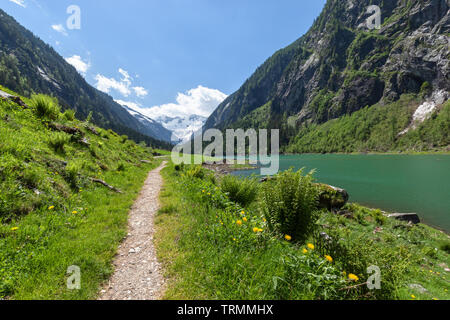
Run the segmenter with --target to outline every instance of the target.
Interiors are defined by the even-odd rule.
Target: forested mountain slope
[[[241,88],[222,103],[206,122],[205,129],[215,127],[221,129],[229,127],[281,128],[281,143],[293,152],[318,151],[311,148],[296,148],[294,142],[300,139],[308,126],[321,124],[351,114],[368,106],[386,106],[401,100],[402,94],[414,95],[414,103],[397,104],[404,112],[401,119],[393,118],[395,135],[389,146],[381,148],[376,144],[369,148],[374,150],[397,149],[398,145],[396,138],[401,139],[407,130],[415,130],[423,120],[436,117],[444,109],[443,104],[448,100],[450,84],[450,25],[449,2],[445,0],[328,0],[321,14],[307,33],[291,45],[277,52],[262,65],[244,84]],[[367,10],[372,4],[381,8],[381,28],[369,30],[366,22],[374,13]],[[372,127],[369,133],[359,138],[362,148],[354,147],[350,151],[365,151]],[[446,139],[433,141],[422,149],[447,146],[450,142]],[[335,143],[331,137],[327,143],[327,147],[319,151],[326,152]],[[416,113],[422,114],[419,106],[429,111],[420,117]],[[342,148],[334,148],[334,151],[349,151]],[[429,104],[429,108],[422,107],[424,103]]]
[[[52,48],[16,22],[13,18],[0,9],[0,84],[28,97],[33,93],[43,93],[56,96],[64,109],[71,108],[75,110],[78,118],[85,120],[91,111],[94,124],[127,135],[135,141],[145,141],[153,146],[169,147],[169,143],[157,141],[159,140],[170,141],[171,132],[158,123],[140,122],[108,95],[94,88],[86,82],[84,78]]]

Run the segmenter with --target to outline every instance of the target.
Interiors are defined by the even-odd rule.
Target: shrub
[[[70,140],[70,136],[65,133],[61,132],[55,132],[50,135],[49,140],[49,145],[57,152],[64,152],[64,147]]]
[[[78,176],[80,172],[82,167],[79,163],[75,162],[68,163],[65,169],[65,177],[68,183],[74,188],[77,186],[78,182]]]
[[[194,166],[190,168],[190,169],[186,171],[186,176],[189,177],[193,178],[204,179],[206,175],[204,170],[201,166],[197,165],[199,166]]]
[[[33,95],[31,99],[31,103],[34,108],[36,115],[40,118],[46,118],[51,120],[55,120],[59,118],[60,114],[60,107],[56,98],[51,97],[41,94],[37,95]]]
[[[230,200],[239,204],[243,207],[246,207],[252,203],[255,199],[257,195],[258,191],[258,184],[256,179],[246,178],[248,179],[242,179],[238,177],[229,175],[222,178],[221,184],[221,188],[223,192],[227,194]]]
[[[269,228],[284,235],[290,235],[294,241],[300,242],[304,242],[315,229],[315,224],[318,214],[317,210],[318,200],[318,188],[313,182],[312,172],[307,175],[303,175],[303,170],[294,173],[292,169],[279,174],[272,180],[265,183],[262,189],[262,198],[261,209],[267,221]]]
[[[75,110],[69,109],[68,109],[63,113],[63,117],[68,121],[74,121],[75,119],[75,112],[76,114]]]

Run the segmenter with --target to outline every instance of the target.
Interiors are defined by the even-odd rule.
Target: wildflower
[[[77,211],[73,211],[72,214],[77,214],[78,212]]]
[[[266,218],[263,218],[263,222],[267,222]]]
[[[47,209],[49,210],[53,210],[55,207],[56,206],[51,206]]]
[[[416,299],[416,296],[415,295],[411,295],[412,300],[413,299]]]
[[[316,247],[312,244],[310,242],[307,246],[309,249],[314,250],[315,248]]]
[[[207,191],[203,190],[202,189],[202,193],[205,193]]]
[[[245,215],[245,211],[242,211],[241,214],[244,215]]]
[[[434,298],[431,300],[438,301],[438,299],[436,298]]]
[[[354,281],[358,281],[359,279],[359,277],[357,275],[350,273],[348,276],[350,280]]]
[[[233,238],[233,241],[236,241],[236,238]]]
[[[285,235],[285,239],[288,241],[291,241],[292,239],[292,237],[288,235]]]
[[[14,227],[10,229],[12,230],[10,231],[16,231],[20,228],[16,227]]]
[[[243,220],[245,222],[247,222],[248,221],[246,217],[244,217]]]
[[[240,220],[239,220],[235,222],[237,223],[235,224],[242,225],[242,221]]]
[[[308,253],[308,250],[304,248],[303,249],[302,251],[304,255],[305,254]]]
[[[326,261],[327,259],[330,263],[333,262],[333,258],[331,256],[327,255],[325,255]]]
[[[263,231],[264,230],[256,227],[254,228],[253,229],[254,234],[255,233],[259,233]]]

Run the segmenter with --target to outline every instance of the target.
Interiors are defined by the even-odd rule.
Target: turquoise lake
[[[317,181],[346,189],[350,195],[350,201],[359,203],[363,205],[392,212],[407,213],[417,213],[425,223],[450,232],[450,155],[337,155],[296,155],[280,156],[280,170],[286,170],[292,167],[296,169],[305,168],[309,170],[316,169],[315,177]],[[238,172],[234,174],[243,175],[259,174],[259,170]]]

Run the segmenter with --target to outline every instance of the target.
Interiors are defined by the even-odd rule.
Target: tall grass
[[[221,188],[223,192],[227,194],[230,200],[239,204],[243,207],[247,207],[256,199],[258,192],[258,182],[256,178],[252,178],[242,179],[238,177],[229,175],[222,178],[221,183]]]
[[[33,95],[31,99],[31,104],[34,108],[36,115],[40,118],[46,118],[51,120],[55,120],[59,118],[60,114],[60,107],[56,98],[51,97],[41,94]]]

